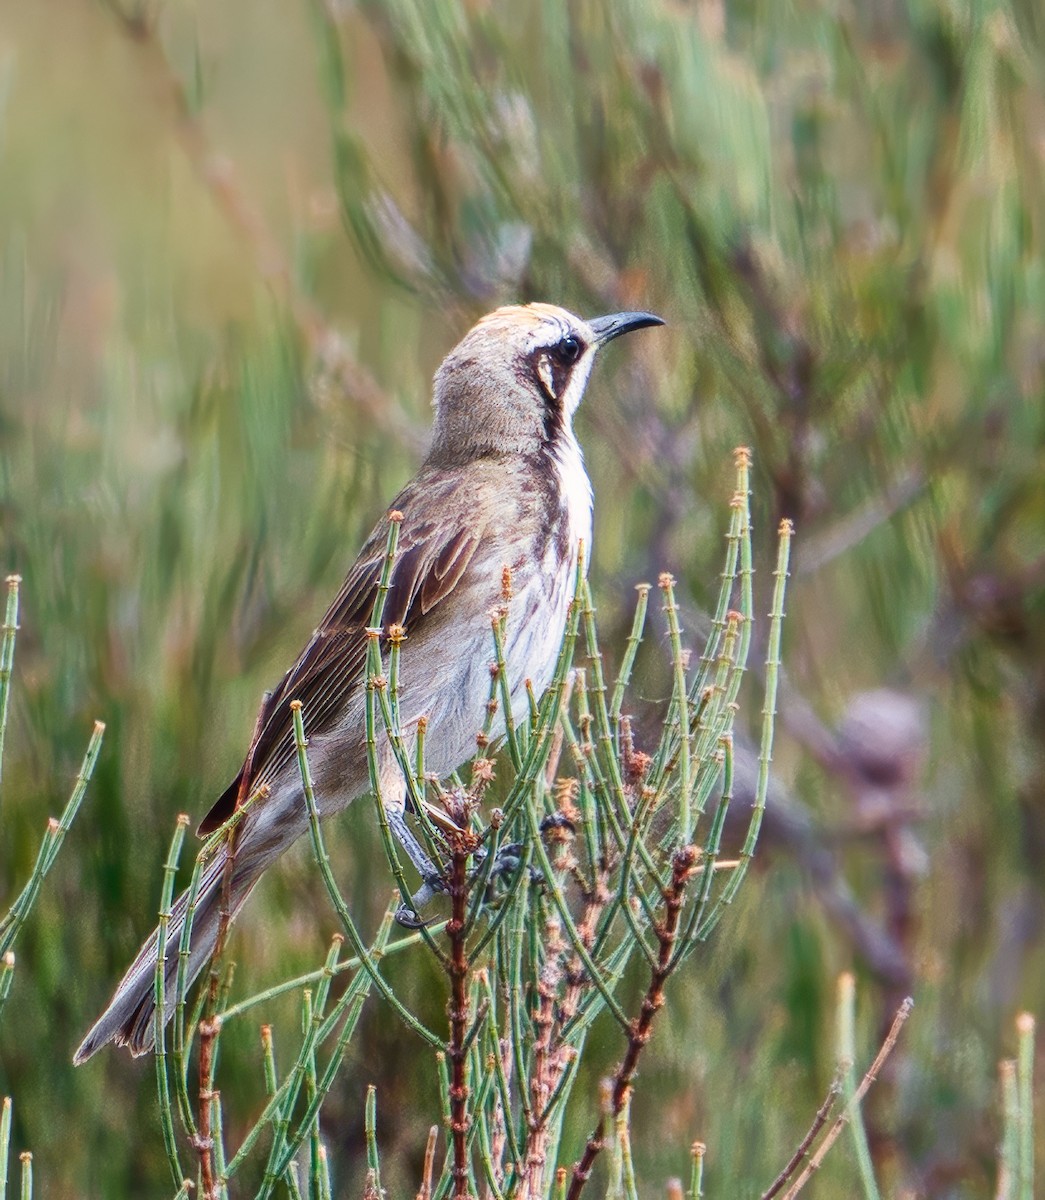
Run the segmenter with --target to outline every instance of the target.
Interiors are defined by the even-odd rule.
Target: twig
[[[197,1131],[191,1140],[200,1158],[201,1200],[218,1200],[220,1187],[215,1169],[215,1144],[212,1130],[214,1045],[221,1028],[221,1017],[218,1012],[221,975],[220,966],[232,917],[232,886],[237,845],[243,823],[242,819],[228,822],[224,837],[225,859],[221,875],[218,930],[214,949],[211,954],[203,1018],[199,1024]],[[233,816],[237,817],[246,809],[252,797],[250,789],[254,747],[261,731],[266,704],[259,705],[250,742],[252,748],[243,767]]]
[[[375,1195],[380,1197],[384,1194],[381,1184],[379,1154],[377,1145],[376,1122],[376,1088],[373,1084],[367,1086],[364,1114],[364,1133],[367,1155],[368,1170],[367,1174],[368,1188],[372,1179]]]
[[[692,1145],[691,1149],[692,1167],[689,1200],[700,1200],[703,1195],[703,1171],[707,1148],[705,1143],[696,1140]]]
[[[161,1120],[165,1149],[175,1185],[179,1186],[185,1176],[178,1154],[172,1114],[165,1039],[167,1002],[166,989],[168,928],[170,920],[175,877],[185,833],[189,819],[186,814],[179,814],[164,870],[157,936],[154,982],[155,1013],[154,1020],[155,1046],[155,1063]]]
[[[214,1046],[220,1027],[220,1016],[210,1015],[199,1023],[198,1111],[198,1131],[191,1141],[198,1154],[200,1167],[201,1197],[205,1200],[217,1200],[218,1192],[214,1169],[213,1154],[214,1146],[211,1121],[213,1092]],[[211,985],[216,1006],[217,999],[218,973],[215,967],[212,971]]]
[[[909,996],[901,1005],[883,1042],[874,1060],[842,1112],[829,1129],[815,1152],[809,1159],[805,1167],[785,1196],[785,1200],[793,1200],[820,1166],[831,1147],[840,1135],[851,1114],[860,1104],[895,1045],[900,1032],[913,1006],[913,1001]]]
[[[1034,1193],[1034,1131],[1033,1108],[1033,1076],[1035,1021],[1031,1012],[1021,1012],[1016,1019],[1018,1041],[1017,1062],[1017,1084],[1019,1103],[1019,1133],[1018,1156],[1020,1189],[1018,1193],[1019,1200],[1032,1200]]]
[[[12,1114],[12,1098],[6,1095],[3,1099],[0,1111],[0,1196],[6,1196],[7,1185]]]
[[[25,919],[34,904],[44,879],[54,864],[66,834],[76,816],[83,799],[100,752],[105,726],[102,722],[96,721],[81,767],[69,799],[59,819],[50,818],[30,878],[0,924],[0,958],[10,950]]]
[[[771,1185],[762,1195],[761,1200],[772,1200],[791,1178],[804,1158],[808,1156],[809,1149],[823,1127],[841,1092],[841,1080],[836,1076],[830,1087],[821,1106],[818,1110],[809,1129],[800,1142],[791,1158]]]
[[[20,576],[13,574],[7,577],[7,600],[0,647],[0,771],[2,771],[3,753],[7,725],[11,678],[13,666],[15,644],[18,627],[19,593]]]
[[[466,1200],[471,1196],[468,1139],[470,1120],[468,1109],[469,1090],[466,1069],[469,1007],[468,998],[468,979],[471,967],[466,943],[469,889],[468,864],[477,839],[465,826],[467,822],[466,801],[452,807],[461,809],[460,833],[446,833],[450,854],[448,894],[451,904],[451,916],[446,928],[450,948],[448,967],[450,994],[448,1005],[450,1036],[446,1051],[450,1069],[449,1092],[449,1131],[452,1148],[453,1197],[457,1200]]]
[[[1016,1060],[1006,1059],[999,1062],[999,1079],[1003,1125],[1002,1136],[998,1149],[998,1158],[995,1200],[1015,1200],[1014,1184],[1018,1175],[1019,1135],[1020,1118]]]
[[[296,748],[308,813],[314,854],[328,893],[362,968],[383,997],[407,1025],[433,1047],[441,1048],[444,1041],[432,1032],[401,1003],[378,969],[377,957],[367,946],[363,939],[334,878],[320,825],[320,817],[308,761],[301,701],[293,700],[290,704]]]
[[[438,1124],[430,1127],[425,1152],[421,1184],[415,1200],[431,1200],[435,1155],[438,1138]]]
[[[664,987],[672,968],[672,957],[685,890],[699,857],[697,847],[687,846],[676,851],[673,861],[672,879],[664,895],[665,914],[663,923],[656,930],[659,947],[658,959],[642,1002],[639,1018],[629,1023],[628,1046],[623,1060],[613,1078],[610,1107],[613,1118],[621,1112],[642,1052],[650,1037],[653,1019],[664,1002]],[[595,1160],[605,1143],[605,1116],[590,1136],[581,1159],[574,1166],[567,1200],[577,1200],[590,1175]]]

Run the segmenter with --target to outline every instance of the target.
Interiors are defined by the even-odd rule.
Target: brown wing
[[[310,642],[275,690],[266,696],[256,727],[256,735],[241,770],[198,827],[200,836],[213,832],[234,813],[246,771],[249,786],[281,769],[294,754],[290,700],[301,699],[311,735],[337,725],[353,690],[362,682],[366,648],[365,630],[371,621],[387,544],[388,516],[376,527]],[[412,521],[406,510],[382,618],[384,629],[397,622],[410,632],[416,622],[450,594],[463,575],[484,533],[480,525],[464,529],[449,526],[437,517]],[[405,491],[391,507],[407,510]],[[439,513],[441,504],[425,506]]]

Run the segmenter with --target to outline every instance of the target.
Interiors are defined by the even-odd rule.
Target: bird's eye
[[[572,335],[567,335],[556,345],[555,350],[556,355],[560,360],[570,364],[575,363],[580,356],[582,348],[578,339]]]

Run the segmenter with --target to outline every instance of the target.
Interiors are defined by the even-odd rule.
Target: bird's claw
[[[421,887],[411,896],[409,903],[401,903],[396,910],[394,918],[397,924],[404,928],[417,929],[429,924],[429,920],[421,917],[420,912],[438,895],[446,893],[447,887],[445,879],[437,873],[430,873],[424,877]]]
[[[404,928],[414,930],[424,927],[428,922],[419,915],[413,907],[403,902],[397,908],[394,915],[395,923]]]
[[[495,893],[495,883],[502,876],[514,874],[523,865],[525,844],[520,842],[503,845],[496,852],[495,860],[488,876],[486,894],[487,902],[493,900]],[[545,878],[539,869],[531,865],[527,869],[530,882],[539,886]]]

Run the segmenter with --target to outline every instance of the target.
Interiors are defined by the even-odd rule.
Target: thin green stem
[[[880,1195],[875,1177],[861,1106],[854,1102],[858,1082],[855,1070],[855,978],[850,972],[843,972],[838,981],[837,1024],[837,1050],[838,1072],[841,1079],[844,1099],[851,1112],[850,1128],[864,1200],[879,1200]]]
[[[176,985],[175,1013],[172,1032],[172,1055],[174,1066],[175,1087],[180,1119],[190,1138],[196,1137],[197,1131],[192,1105],[188,1090],[188,1059],[186,1039],[185,1008],[192,929],[204,865],[203,850],[197,856],[186,897],[186,911],[183,920],[179,943]],[[198,1020],[199,1010],[193,1024]]]
[[[1016,1024],[1018,1038],[1016,1068],[1019,1109],[1019,1200],[1034,1200],[1034,1126],[1033,1075],[1035,1032],[1035,1021],[1032,1014],[1025,1012],[1018,1016]]]
[[[767,651],[765,693],[756,793],[751,818],[740,857],[740,863],[726,884],[718,901],[697,933],[698,938],[706,937],[717,921],[724,907],[732,902],[744,880],[756,847],[766,801],[772,752],[780,658],[780,646],[792,529],[791,521],[781,521],[777,561],[774,573],[774,588]]]
[[[271,1025],[262,1025],[261,1032],[266,1093],[271,1101],[275,1098],[279,1089]],[[300,1190],[294,1170],[289,1168],[284,1174],[283,1179],[292,1200],[300,1200]],[[279,1127],[289,1122],[289,1116],[284,1107],[279,1109],[272,1123],[274,1136],[280,1136]],[[261,1128],[260,1120],[257,1128]]]
[[[15,963],[15,954],[9,950],[0,961],[0,1014],[10,993],[14,975]]]
[[[488,1009],[487,1032],[487,1060],[493,1063],[493,1074],[503,1117],[503,1124],[510,1157],[513,1163],[520,1161],[520,1151],[512,1118],[511,1092],[502,1057],[502,1031],[498,1023],[495,993],[490,981],[489,973],[484,971],[481,975],[481,985],[484,990]]]
[[[642,639],[648,607],[648,601],[651,585],[647,583],[641,583],[635,587],[638,594],[634,616],[612,697],[610,712],[611,724],[616,737],[619,727],[625,694],[630,683],[635,661]]]
[[[179,1186],[185,1175],[179,1157],[174,1128],[167,1063],[166,1038],[166,998],[167,934],[173,898],[175,878],[188,822],[187,814],[179,814],[164,869],[158,924],[154,978],[154,992],[155,1010],[153,1023],[155,1043],[154,1055],[161,1123],[165,1150],[175,1186]]]
[[[43,882],[54,863],[66,835],[79,810],[100,752],[105,726],[100,722],[95,722],[94,729],[69,799],[59,819],[50,818],[30,877],[0,925],[0,960],[10,950],[24,921],[35,902]]]
[[[737,705],[729,699],[734,679],[739,676],[737,652],[743,618],[740,613],[730,612],[727,616],[725,631],[721,642],[714,681],[707,690],[709,699],[697,731],[696,752],[701,761],[709,754],[720,738],[732,725]]]
[[[385,806],[377,744],[377,693],[384,685],[384,679],[380,672],[380,657],[376,636],[371,637],[367,652],[367,672],[365,716],[366,741],[369,781],[383,847],[404,906],[409,905],[412,897],[389,824],[387,810]]]
[[[263,1188],[257,1200],[269,1196],[277,1180],[285,1177],[304,1139],[308,1135],[340,1067],[349,1041],[355,1030],[372,980],[362,971],[350,983],[330,1014],[323,1020],[318,1012],[313,1012],[294,1067],[279,1092],[270,1102],[252,1132],[252,1137],[263,1127],[273,1113],[280,1109],[279,1131],[270,1150]],[[322,1044],[343,1017],[344,1023],[338,1041],[294,1134],[289,1134],[289,1119],[296,1105],[309,1060],[317,1046]],[[379,954],[391,927],[391,914],[387,913],[375,940],[375,953]],[[247,1145],[246,1139],[236,1157],[239,1162],[245,1157]]]
[[[595,754],[601,753],[611,786],[610,797],[622,819],[627,819],[628,809],[623,780],[621,774],[619,756],[607,702],[607,688],[604,675],[602,654],[600,649],[595,621],[595,613],[590,586],[586,579],[582,586],[583,614],[586,648],[592,682],[590,690],[593,706],[595,741],[593,745]]]
[[[701,1200],[704,1194],[703,1185],[703,1172],[706,1153],[706,1145],[701,1142],[695,1142],[691,1148],[692,1164],[688,1200]]]
[[[529,1125],[532,1115],[526,1081],[529,1077],[523,1021],[526,1011],[526,986],[523,967],[523,958],[527,920],[530,912],[528,876],[524,876],[524,882],[516,894],[514,908],[516,919],[507,938],[498,939],[498,963],[505,967],[499,974],[507,993],[507,1004],[511,1029],[511,1045],[515,1079],[519,1081],[518,1092],[524,1125]],[[510,1120],[510,1114],[506,1112],[506,1120]]]
[[[431,1031],[400,1002],[382,976],[355,923],[333,875],[321,830],[318,810],[307,755],[300,701],[292,701],[291,705],[296,751],[308,809],[314,854],[329,895],[362,967],[383,997],[405,1024],[433,1047],[442,1048],[444,1041]]]
[[[294,1067],[276,1093],[272,1096],[258,1120],[245,1139],[226,1173],[230,1178],[250,1153],[267,1124],[273,1123],[276,1133],[266,1169],[265,1181],[258,1200],[269,1195],[278,1179],[285,1178],[288,1169],[313,1119],[329,1090],[356,1026],[370,988],[370,978],[361,971],[350,983],[332,1011],[322,1022],[314,1021],[307,1032]],[[318,1084],[316,1098],[307,1108],[297,1131],[292,1137],[289,1133],[289,1122],[300,1088],[300,1074],[304,1067],[305,1059],[314,1046],[322,1045],[343,1016],[344,1022],[337,1044]],[[375,943],[375,953],[379,953],[391,927],[392,914],[389,910],[382,922]],[[275,1161],[277,1152],[283,1153],[280,1162]]]
[[[224,1010],[222,1014],[223,1024],[227,1024],[229,1020],[286,993],[310,986],[322,980],[327,973],[327,967],[322,967],[257,993]],[[417,945],[422,941],[420,932],[403,936],[390,943],[382,953],[382,959]],[[335,976],[358,969],[362,962],[356,955],[335,964],[330,974]],[[427,927],[430,934],[441,932],[446,922],[440,922]]]
[[[223,1128],[223,1113],[220,1092],[216,1090],[212,1090],[210,1101],[211,1107],[211,1126],[214,1143],[214,1167],[219,1189],[219,1200],[227,1200],[228,1192],[225,1173],[226,1169],[226,1163]]]
[[[688,845],[692,835],[691,806],[691,779],[689,699],[686,676],[686,667],[677,605],[674,594],[674,579],[666,574],[661,576],[659,585],[664,595],[664,610],[667,619],[673,672],[673,701],[678,727],[679,749],[678,774],[679,782],[678,845]]]
[[[320,1158],[321,1136],[319,1111],[316,1107],[315,1117],[306,1124],[309,1146],[309,1164],[310,1196],[318,1197],[320,1186]],[[311,1109],[315,1104],[317,1093],[317,1082],[316,1061],[313,1042],[313,1047],[306,1058],[305,1069],[305,1091],[307,1102]],[[303,1028],[307,1030],[314,1021],[322,1016],[323,1006],[317,994],[314,1011],[311,990],[305,989],[302,996],[302,1014]]]
[[[536,812],[531,808],[528,813],[531,835],[544,878],[546,887],[566,931],[571,947],[581,961],[590,980],[601,996],[612,1016],[623,1029],[628,1030],[630,1023],[617,1000],[613,995],[577,929],[565,897],[555,878],[555,873],[543,843]]]
[[[6,1200],[9,1169],[9,1159],[12,1113],[12,1101],[10,1097],[5,1096],[0,1107],[0,1200]]]
[[[505,652],[505,640],[507,612],[502,613],[498,612],[491,615],[491,626],[495,648],[496,672],[496,681],[500,695],[500,701],[504,719],[506,740],[510,757],[514,770],[518,773],[522,764],[522,757],[516,733],[511,701],[511,686]]]
[[[695,905],[688,917],[685,932],[676,948],[673,968],[692,950],[707,909],[714,883],[715,868],[719,853],[726,816],[732,799],[734,762],[732,733],[722,735],[721,749],[716,756],[716,776],[721,770],[722,778],[722,794],[714,815],[711,827],[701,860],[700,869],[702,873],[701,885]]]
[[[721,583],[710,634],[692,683],[691,697],[697,695],[706,687],[712,666],[718,656],[720,642],[723,635],[734,589],[741,553],[741,541],[745,528],[750,528],[749,522],[745,522],[750,486],[750,450],[739,448],[735,453],[736,481],[730,523],[726,538],[727,547],[726,560],[721,576]]]
[[[376,1133],[376,1088],[372,1085],[368,1085],[366,1094],[364,1127],[368,1167],[373,1173],[373,1181],[376,1194],[380,1196],[382,1192],[380,1180],[380,1161]]]
[[[3,758],[9,707],[10,689],[19,616],[19,585],[22,579],[17,575],[8,575],[7,580],[7,597],[0,649],[0,773],[2,773]]]

